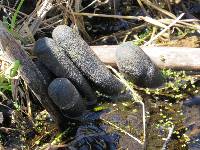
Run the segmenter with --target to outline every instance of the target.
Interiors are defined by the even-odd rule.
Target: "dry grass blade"
[[[109,18],[124,19],[138,20],[142,20],[143,16],[128,16],[114,15],[101,14],[87,13],[83,13],[73,12],[73,15],[79,16],[83,16],[96,17],[102,17]]]
[[[184,15],[184,13],[183,13],[178,17],[168,26],[160,32],[150,40],[146,43],[143,45],[145,46],[149,45],[155,40],[169,29],[171,28],[169,27],[172,27],[175,23],[176,25],[177,21],[181,19]]]
[[[164,9],[161,8],[155,5],[151,2],[148,0],[141,0],[142,2],[146,4],[146,5],[151,7],[164,14],[174,19],[177,17],[173,14],[169,12]]]
[[[99,1],[97,0],[92,1],[89,5],[88,5],[79,11],[80,12],[84,11],[85,10],[93,5],[97,2]],[[80,2],[79,3],[80,5]]]
[[[32,115],[31,106],[31,102],[29,93],[28,86],[25,82],[24,85],[25,83],[25,90],[24,88],[25,92],[25,95],[27,103],[27,115],[28,115],[30,120],[32,120]]]
[[[120,80],[128,89],[129,90],[130,90],[132,94],[135,101],[136,102],[140,104],[141,104],[142,108],[142,112],[143,112],[142,116],[143,124],[143,143],[145,146],[146,140],[146,119],[145,110],[145,106],[143,102],[143,98],[134,90],[130,86],[127,82],[114,68],[110,66],[106,66],[110,69],[111,69]]]
[[[1,8],[6,8],[7,9],[11,12],[14,13],[16,10],[13,8],[11,8],[8,6],[0,4],[0,8],[3,7]],[[18,11],[19,15],[21,15],[27,17],[28,17],[28,15],[24,13],[19,11],[19,13]]]
[[[118,130],[127,135],[133,139],[138,142],[138,143],[143,145],[144,143],[137,138],[135,137],[131,134],[119,127],[111,122],[104,119],[100,119],[102,120],[109,125],[113,127]]]
[[[190,13],[184,4],[185,3],[182,3],[182,7],[185,13],[186,12],[188,16],[188,17],[194,19],[198,19]],[[200,24],[198,22],[194,22],[194,24],[199,26]]]
[[[174,129],[174,124],[173,126],[169,128],[169,132],[167,137],[163,145],[162,150],[167,150],[167,145],[169,142],[173,133]]]
[[[5,150],[3,146],[2,146],[0,142],[0,150]]]
[[[172,23],[168,21],[171,20],[172,22],[172,19],[161,19],[157,20],[150,17],[136,16],[128,16],[112,15],[100,14],[84,13],[73,12],[73,15],[78,16],[84,16],[97,17],[114,18],[119,19],[136,20],[142,20],[149,23],[153,25],[155,25],[162,28],[166,28],[168,26],[164,25],[166,24],[168,25]],[[180,20],[177,20],[179,21],[175,22],[180,24],[173,24],[173,26],[176,26],[185,28],[189,28],[199,30],[200,27],[197,25],[187,23],[183,20],[184,21]],[[187,20],[186,20],[187,22],[189,21]],[[195,21],[197,21],[196,19]]]
[[[189,22],[193,22],[193,21],[194,20],[178,20],[174,26],[180,27],[184,27],[192,29],[199,30],[200,28],[200,26],[198,24],[188,23]],[[160,19],[157,21],[159,21],[164,24],[168,25],[172,23],[174,21],[171,19]],[[199,21],[195,21],[195,19],[194,22],[197,22]]]
[[[167,26],[159,21],[150,17],[146,17],[148,16],[144,17],[144,21],[145,21],[153,25],[155,25],[162,28],[166,28]]]

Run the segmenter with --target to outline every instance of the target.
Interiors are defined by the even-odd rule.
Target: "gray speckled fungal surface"
[[[68,79],[64,78],[55,78],[51,83],[48,88],[48,93],[51,98],[53,101],[60,109],[64,114],[65,115],[69,117],[77,117],[81,116],[84,111],[86,110],[85,103],[79,93],[75,87]]]
[[[39,39],[35,44],[33,51],[39,58],[40,61],[52,72],[58,77],[63,77],[68,79],[72,82],[83,97],[87,97],[86,98],[88,101],[88,105],[92,105],[96,103],[96,96],[94,91],[91,87],[87,81],[73,63],[68,57],[63,50],[58,48],[55,43],[53,39],[44,37],[46,38]]]
[[[116,59],[117,65],[121,73],[123,73],[126,78],[133,82],[137,85],[143,87],[149,87],[151,88],[159,86],[164,82],[164,79],[159,69],[144,52],[142,49],[137,46],[133,45],[131,42],[127,42],[120,45],[119,46],[116,51]]]
[[[55,41],[64,51],[73,62],[76,66],[83,74],[83,75],[95,85],[98,90],[106,94],[111,95],[116,95],[120,93],[120,92],[124,90],[124,85],[111,73],[95,54],[91,49],[89,46],[82,38],[78,33],[78,32],[69,27],[64,25],[60,25],[53,30],[52,36]]]

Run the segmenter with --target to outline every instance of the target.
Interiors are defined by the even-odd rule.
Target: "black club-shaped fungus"
[[[58,106],[65,116],[72,117],[78,117],[82,115],[86,109],[84,100],[82,98],[79,93],[75,87],[68,79],[64,78],[55,78],[51,83],[48,88],[48,93],[50,97],[57,106]]]
[[[78,32],[69,27],[65,25],[60,25],[55,28],[52,34],[52,36],[55,41],[63,50],[73,62],[76,66],[83,74],[99,91],[109,95],[117,95],[121,93],[124,89],[124,85],[110,72],[91,49],[90,47],[82,38],[78,33]]]
[[[137,46],[133,45],[131,42],[127,42],[118,46],[117,50],[116,51],[116,61],[120,72],[123,73],[126,78],[133,82],[137,85],[143,87],[148,87],[152,88],[160,86],[164,81],[162,74],[159,69],[144,52],[142,49]]]
[[[68,57],[65,53],[64,51],[57,47],[57,46],[53,39],[44,37],[46,38],[39,39],[35,44],[33,51],[39,58],[40,61],[53,73],[58,77],[61,78],[66,78],[70,80],[84,98],[85,96],[88,101],[88,105],[94,105],[96,102],[96,97],[95,93],[87,81],[73,63]]]

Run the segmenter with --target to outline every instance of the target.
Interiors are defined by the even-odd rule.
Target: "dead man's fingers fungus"
[[[115,95],[120,94],[122,90],[123,91],[125,87],[124,86],[105,66],[91,49],[89,45],[86,43],[78,33],[78,32],[69,27],[65,25],[61,25],[56,27],[53,31],[52,36],[55,41],[62,49],[72,61],[76,66],[83,74],[100,92],[110,95]]]
[[[125,77],[137,85],[143,87],[147,87],[152,88],[160,86],[164,81],[164,79],[160,70],[159,69],[144,52],[140,47],[133,45],[133,43],[131,42],[127,42],[118,46],[117,50],[116,51],[116,61],[120,72],[124,74]]]
[[[53,39],[44,37],[46,38],[39,39],[35,44],[33,51],[39,58],[39,59],[50,71],[56,75],[56,77],[65,78],[69,79],[74,85],[83,97],[85,97],[88,101],[88,105],[94,105],[96,102],[96,97],[95,93],[87,81],[73,63],[68,57],[65,53],[64,51],[57,47],[57,46]]]
[[[68,79],[64,78],[55,78],[51,83],[48,88],[48,93],[50,97],[57,106],[62,112],[65,116],[70,117],[78,117],[82,115],[86,109],[84,100],[82,98],[79,93],[75,87]]]

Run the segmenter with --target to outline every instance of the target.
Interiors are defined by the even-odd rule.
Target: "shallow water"
[[[166,102],[154,102],[150,98],[145,101],[146,123],[146,142],[143,144],[139,143],[135,138],[143,142],[144,138],[143,132],[142,109],[141,105],[130,100],[121,102],[114,103],[105,103],[100,105],[107,110],[101,113],[96,113],[86,116],[91,119],[91,115],[95,118],[91,126],[96,131],[92,130],[94,135],[89,134],[87,133],[91,133],[90,128],[85,128],[89,126],[82,126],[80,130],[78,130],[77,135],[78,139],[81,141],[82,145],[88,140],[94,146],[97,141],[104,140],[104,144],[106,143],[108,138],[112,139],[109,144],[113,145],[113,140],[118,143],[115,143],[116,149],[120,149],[139,150],[143,149],[152,150],[159,150],[163,147],[165,140],[164,140],[168,135],[169,127],[173,125],[175,126],[174,131],[167,145],[167,149],[187,149],[186,141],[183,135],[185,132],[185,127],[183,123],[183,116],[180,105],[176,104],[172,105]],[[101,121],[94,121],[97,117],[101,119]],[[103,147],[101,142],[100,147]],[[83,127],[86,130],[82,130]],[[112,136],[116,134],[118,136]],[[80,135],[82,137],[80,140]],[[87,140],[88,134],[89,138]],[[101,134],[98,132],[101,131]],[[83,132],[79,131],[85,131]]]

